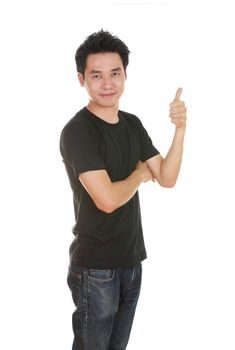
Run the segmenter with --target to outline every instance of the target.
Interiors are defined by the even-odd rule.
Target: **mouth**
[[[117,93],[108,93],[104,94],[100,94],[101,97],[108,98],[113,96]]]

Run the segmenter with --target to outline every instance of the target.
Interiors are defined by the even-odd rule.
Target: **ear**
[[[78,78],[81,86],[84,87],[84,79],[82,74],[78,72]]]

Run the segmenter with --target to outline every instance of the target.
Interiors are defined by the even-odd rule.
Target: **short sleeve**
[[[139,129],[141,141],[141,155],[140,160],[143,162],[154,156],[159,154],[160,153],[155,147],[153,144],[151,139],[147,131],[144,127],[140,120],[141,119],[138,119],[139,123]]]
[[[94,170],[98,170],[105,169],[104,163],[99,153],[99,148],[97,139],[96,134],[92,128],[85,124],[77,121],[73,123],[66,125],[61,134],[60,143],[60,149],[63,160],[69,164],[73,170],[74,174],[78,178],[80,173],[87,171]]]

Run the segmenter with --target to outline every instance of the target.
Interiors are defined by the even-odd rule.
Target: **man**
[[[138,191],[139,186],[145,182],[156,179],[161,186],[173,187],[176,182],[181,163],[186,122],[186,110],[184,102],[180,101],[182,89],[178,89],[174,100],[170,106],[170,117],[176,128],[172,144],[166,158],[162,157],[154,146],[147,132],[138,118],[132,114],[119,110],[119,100],[124,90],[129,53],[127,46],[118,38],[107,32],[102,30],[89,36],[79,47],[75,57],[80,85],[86,88],[90,99],[87,106],[80,110],[63,128],[60,141],[60,149],[73,192],[75,215],[76,222],[73,229],[75,237],[70,247],[70,263],[68,275],[68,282],[76,308],[73,314],[73,327],[74,335],[73,350],[125,350],[128,342],[141,286],[142,261],[146,258],[146,254],[142,230]]]

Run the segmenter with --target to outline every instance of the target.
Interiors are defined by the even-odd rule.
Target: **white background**
[[[134,1],[80,1],[9,1],[1,2],[0,14],[1,52],[0,76],[1,92],[0,115],[1,185],[1,235],[0,250],[1,284],[0,293],[1,349],[50,350],[70,349],[72,341],[71,315],[74,308],[66,280],[68,261],[68,248],[73,237],[71,231],[74,221],[71,192],[59,151],[59,138],[62,127],[87,101],[87,96],[77,81],[74,57],[76,49],[88,34],[103,28],[118,36],[130,47],[131,53],[125,94],[120,103],[120,108],[139,115],[156,146],[164,156],[170,145],[175,130],[168,117],[169,106],[179,86],[183,87],[182,97],[188,109],[188,125],[183,163],[177,186],[172,189],[164,189],[152,183],[142,185],[140,192],[144,231],[148,257],[143,264],[143,279],[142,290],[128,347],[129,350],[155,349],[162,350],[235,350],[235,294],[234,271],[235,264],[234,185],[234,72],[234,14],[231,1],[183,1],[163,0],[146,2]]]

